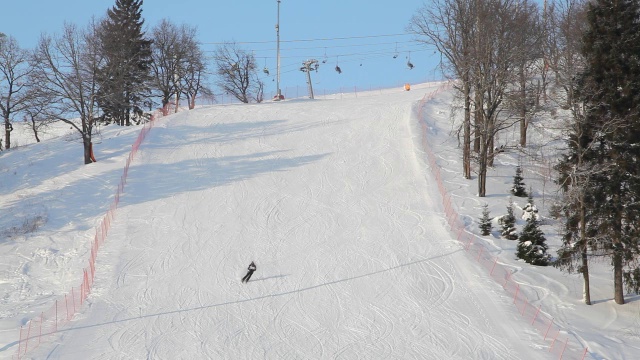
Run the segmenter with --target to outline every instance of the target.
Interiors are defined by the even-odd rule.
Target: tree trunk
[[[614,269],[614,299],[617,304],[624,304],[625,302],[624,298],[623,281],[623,274],[622,255],[620,250],[615,246],[612,260]]]
[[[131,96],[129,91],[126,91],[126,105],[124,109],[125,124],[123,125],[130,126],[131,126],[130,116],[131,112]]]
[[[482,95],[478,89],[481,87],[476,87],[475,102],[475,107],[474,111],[475,115],[474,124],[475,131],[474,132],[475,136],[474,137],[474,143],[473,148],[476,153],[480,152],[481,145],[481,141],[478,129],[482,128],[483,120],[483,112],[482,105],[483,107]]]
[[[584,301],[586,305],[591,305],[590,294],[590,286],[589,271],[588,264],[587,249],[585,245],[583,245],[581,252],[582,261],[582,265],[581,269],[583,277],[584,287],[583,291]]]
[[[487,165],[489,167],[493,167],[494,163],[495,151],[494,153],[495,145],[495,136],[492,135],[489,140],[489,144],[487,148],[488,152]]]
[[[6,149],[10,149],[11,147],[11,134],[12,126],[8,119],[9,119],[8,114],[6,119],[5,117],[5,147]]]
[[[524,70],[524,64],[520,68],[520,102],[521,100],[520,109],[520,145],[524,148],[527,144],[527,128],[526,115],[527,111],[526,96],[526,80]]]
[[[38,131],[35,120],[32,119],[31,122],[31,127],[35,138],[38,143],[40,142]]]
[[[622,237],[622,215],[620,210],[621,206],[621,197],[618,193],[613,196],[613,203],[617,205],[614,213],[615,219],[615,224],[613,230],[613,235],[612,244],[613,250],[612,259],[612,263],[614,270],[614,301],[618,304],[624,304],[623,273],[623,265],[621,237]]]
[[[87,164],[93,163],[91,151],[91,139],[85,136],[83,140],[84,156],[84,163]]]
[[[478,197],[486,197],[486,184],[488,152],[488,146],[489,142],[485,134],[481,134],[481,147],[480,152],[478,156]]]
[[[463,171],[465,179],[471,179],[471,131],[470,120],[471,116],[470,111],[470,87],[468,79],[465,79],[463,85],[464,107],[464,115],[463,154]]]
[[[162,100],[162,114],[163,116],[167,116],[168,114],[169,103],[169,99],[166,97],[165,96]]]
[[[590,294],[590,285],[589,272],[587,252],[586,233],[586,212],[584,200],[584,194],[581,194],[580,207],[580,232],[581,254],[582,261],[581,272],[583,276],[584,285],[583,291],[583,295],[584,301],[586,305],[591,305]]]

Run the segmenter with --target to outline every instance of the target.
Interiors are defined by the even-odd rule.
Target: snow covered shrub
[[[550,260],[550,256],[547,252],[546,238],[539,228],[539,222],[534,217],[530,217],[527,221],[519,237],[517,248],[517,257],[532,265],[547,266]]]
[[[515,226],[516,220],[513,211],[513,203],[510,199],[507,209],[507,214],[503,216],[500,220],[501,228],[501,236],[509,240],[514,240],[518,239],[517,231]]]
[[[480,219],[480,223],[479,227],[480,229],[481,235],[485,236],[490,235],[492,230],[492,226],[491,219],[488,207],[488,204],[484,204],[483,207],[482,216]]]
[[[626,289],[629,293],[640,294],[640,267],[636,267],[635,269],[628,271],[623,271],[623,277]]]
[[[516,170],[516,174],[515,174],[512,187],[510,191],[514,196],[521,197],[525,197],[527,196],[527,192],[525,188],[525,183],[523,182],[522,171],[521,167],[517,165]]]
[[[532,195],[530,189],[527,203],[523,208],[522,220],[527,220],[533,217],[536,221],[540,221],[540,217],[538,213],[538,210],[534,203]]]

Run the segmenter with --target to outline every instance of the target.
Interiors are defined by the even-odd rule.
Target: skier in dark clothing
[[[244,283],[248,282],[252,275],[256,270],[256,266],[254,262],[252,261],[248,268],[248,271],[246,275],[242,278],[242,282]]]

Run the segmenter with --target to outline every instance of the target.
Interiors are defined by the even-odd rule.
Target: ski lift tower
[[[283,99],[281,92],[280,85],[280,33],[279,22],[280,8],[280,4],[281,0],[277,0],[277,22],[275,28],[276,28],[277,38],[277,73],[276,77],[277,81],[277,93],[274,99],[274,100],[278,101]]]
[[[302,67],[300,69],[301,71],[306,73],[307,75],[307,82],[308,86],[309,96],[310,99],[314,99],[313,89],[311,79],[310,73],[313,69],[317,72],[319,66],[318,61],[314,59],[311,59],[304,62]]]

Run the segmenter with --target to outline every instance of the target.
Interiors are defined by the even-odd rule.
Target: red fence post
[[[544,339],[545,341],[547,337],[552,324],[553,324],[553,318],[551,318],[550,321],[549,325],[545,333]]]
[[[588,347],[585,347],[585,349],[583,353],[583,355],[581,359],[582,360],[584,360],[588,351]]]
[[[553,345],[554,346],[558,336],[560,332],[559,330],[558,330],[550,346],[549,353],[553,349]]]
[[[510,270],[508,273],[507,271],[507,276],[505,277],[505,281],[503,285],[504,288],[506,288],[506,285],[509,279],[510,279],[511,274]]]
[[[30,334],[31,325],[32,321],[29,321],[29,325],[27,333],[27,336],[25,340],[25,355],[28,350],[28,345]]]
[[[39,331],[39,339],[38,343],[39,345],[41,341],[42,331],[42,325],[44,317],[44,315],[43,317],[44,312],[41,312],[41,319]]]
[[[490,272],[490,275],[492,275],[494,270],[497,263],[498,258],[496,255],[496,257],[493,264],[492,268]]]
[[[73,314],[75,314],[76,313],[75,298],[74,288],[72,286],[71,293],[73,309]]]
[[[20,331],[20,338],[18,344],[19,345],[18,352],[18,359],[21,353],[22,339],[23,327],[21,324]]]
[[[70,318],[69,313],[69,309],[67,297],[67,294],[65,294],[65,304],[67,312],[67,322]]]
[[[473,236],[469,235],[468,237],[468,241],[466,245],[465,250],[467,251],[469,250],[471,245],[472,245]]]
[[[564,345],[559,358],[561,360],[566,349],[568,341],[568,337],[565,341]]]
[[[528,301],[529,300],[525,298],[525,302],[523,308],[522,314],[520,314],[524,317],[526,310],[527,306],[529,305]]]
[[[537,317],[541,309],[541,305],[540,304],[535,314],[531,323],[532,326],[534,324]]]

